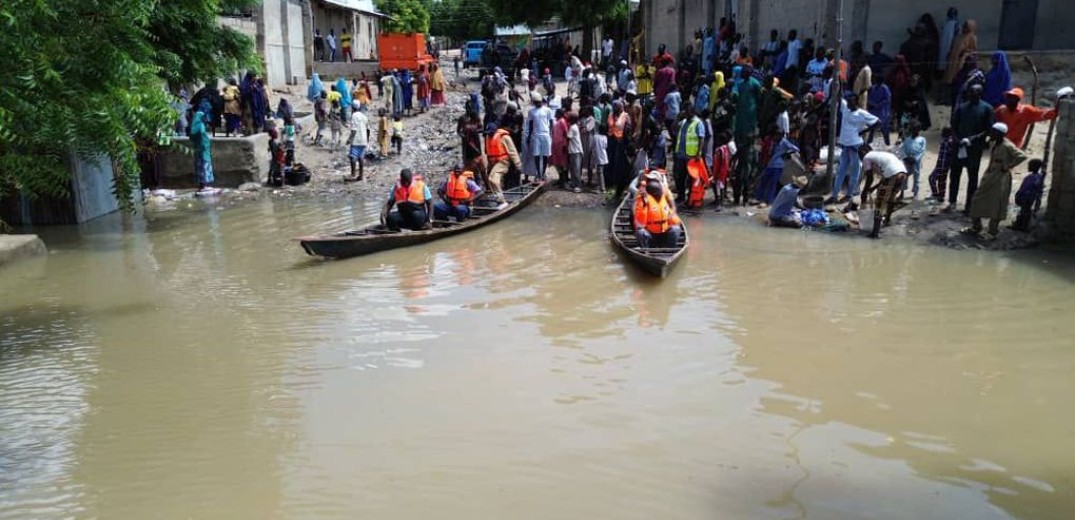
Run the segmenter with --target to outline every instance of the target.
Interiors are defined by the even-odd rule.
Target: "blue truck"
[[[487,42],[483,40],[474,40],[466,42],[463,52],[463,63],[464,67],[480,66],[482,53],[487,44]]]

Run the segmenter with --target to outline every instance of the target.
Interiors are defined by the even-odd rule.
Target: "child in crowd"
[[[953,131],[949,126],[942,129],[938,155],[935,167],[929,177],[929,181],[931,192],[931,198],[941,202],[945,201],[947,182],[952,156],[955,151],[956,145],[956,140]]]
[[[378,123],[378,137],[380,156],[382,159],[388,156],[390,149],[390,126],[386,109],[382,108],[378,111],[379,120]]]
[[[913,177],[912,200],[917,199],[919,194],[920,176],[922,165],[922,161],[925,154],[927,144],[925,139],[921,134],[920,124],[916,120],[912,120],[907,129],[908,134],[903,141],[900,147],[900,152],[907,170],[907,177],[904,181],[902,189],[905,192],[908,188],[908,183]]]
[[[569,166],[572,192],[581,193],[581,175],[583,148],[580,129],[578,124],[579,120],[577,113],[572,111],[567,114],[567,125],[568,123],[567,138],[568,166]]]
[[[270,139],[268,149],[270,156],[269,181],[270,185],[275,186],[282,186],[284,183],[284,174],[285,152],[284,147],[279,138],[279,132],[275,129],[271,129],[268,133]]]
[[[716,209],[719,212],[723,210],[723,202],[727,195],[727,183],[731,170],[731,163],[736,153],[735,143],[730,132],[731,131],[722,131],[717,137],[715,142],[716,148],[714,152],[714,159],[712,180]]]
[[[391,141],[396,150],[397,155],[401,154],[403,141],[404,126],[399,114],[394,115],[392,124]]]
[[[317,98],[314,104],[314,110],[315,120],[317,124],[317,129],[314,141],[314,145],[321,146],[324,131],[328,124],[328,117],[329,111],[326,92],[322,91],[319,98]]]
[[[593,185],[593,176],[597,176],[598,193],[604,195],[606,190],[604,172],[609,162],[607,149],[608,143],[608,138],[606,134],[602,133],[600,129],[593,135],[593,154],[594,162],[596,166],[595,171],[591,171],[588,179]]]
[[[1015,196],[1015,203],[1019,206],[1020,211],[1015,222],[1010,228],[1020,231],[1029,231],[1030,220],[1040,207],[1044,189],[1044,173],[1042,169],[1043,163],[1042,159],[1034,159],[1028,162],[1029,174],[1022,182]]]
[[[288,167],[294,164],[295,156],[295,144],[296,126],[292,115],[284,115],[283,137],[285,154],[285,163]]]
[[[331,135],[331,149],[335,150],[339,147],[342,129],[342,113],[340,107],[339,101],[333,100],[331,103],[331,109],[328,116]]]

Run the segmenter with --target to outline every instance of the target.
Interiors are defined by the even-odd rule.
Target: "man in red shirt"
[[[1048,110],[1021,103],[1025,92],[1020,88],[1016,87],[1005,93],[1005,103],[995,109],[995,118],[997,122],[1003,123],[1008,126],[1007,138],[1018,147],[1022,148],[1028,138],[1027,133],[1029,126],[1033,123],[1055,119],[1058,112],[1054,109]]]

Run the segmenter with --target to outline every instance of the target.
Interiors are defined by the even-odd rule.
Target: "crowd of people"
[[[563,55],[565,90],[558,93],[552,69],[521,66],[512,78],[495,69],[482,78],[480,93],[473,94],[459,125],[467,170],[489,174],[493,164],[504,164],[501,150],[492,158],[482,140],[501,131],[509,135],[522,179],[544,180],[551,166],[557,187],[579,191],[587,188],[619,198],[641,173],[670,170],[675,204],[700,210],[711,188],[713,205],[719,211],[727,204],[769,206],[771,222],[777,225],[827,225],[824,206],[843,205],[844,214],[858,209],[865,194],[877,190],[875,235],[902,200],[920,198],[922,182],[929,182],[929,197],[944,211],[955,211],[964,177],[967,185],[962,211],[973,218],[1003,220],[1010,191],[1010,170],[1026,157],[996,151],[1012,143],[1016,152],[1025,143],[1029,124],[1057,117],[1056,112],[1023,104],[1023,91],[1013,85],[1006,54],[1000,51],[993,53],[989,70],[980,69],[975,21],[961,21],[954,7],[940,29],[928,13],[921,16],[894,56],[885,53],[885,42],[874,42],[868,54],[859,40],[842,53],[799,38],[796,31],[772,31],[768,41],[755,50],[746,46],[733,21],[722,20],[720,27],[700,29],[675,57],[661,44],[653,57],[641,57],[636,44],[622,45],[618,54],[612,40],[603,41],[599,63],[586,62],[576,53]],[[940,155],[926,181],[921,181],[927,144],[923,132],[941,126]],[[1008,175],[1007,183],[978,179],[984,150],[994,150],[987,177]],[[935,121],[929,108],[932,101],[953,105],[949,121]],[[788,197],[796,188],[821,199],[788,205]],[[835,176],[812,175],[827,160],[836,163]],[[508,174],[502,166],[490,180],[495,184]],[[835,122],[830,109],[834,95],[839,99]],[[835,126],[836,140],[830,143],[830,127]],[[988,200],[977,206],[974,199],[988,195]]]

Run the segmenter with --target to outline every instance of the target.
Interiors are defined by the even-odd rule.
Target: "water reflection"
[[[359,226],[376,219],[376,206],[266,200],[240,206],[212,204],[142,217],[107,219],[87,228],[45,231],[56,253],[0,277],[0,448],[0,516],[22,518],[65,516],[114,518],[177,517],[324,517],[439,518],[841,518],[845,517],[1064,518],[1075,504],[1069,474],[1075,421],[1063,413],[1074,389],[1075,356],[1064,341],[1075,329],[1065,312],[1075,290],[1061,259],[952,252],[762,228],[720,217],[690,218],[692,248],[669,278],[659,282],[625,264],[604,238],[608,215],[598,212],[531,208],[497,225],[429,245],[337,262],[309,261],[290,238],[310,232]]]

